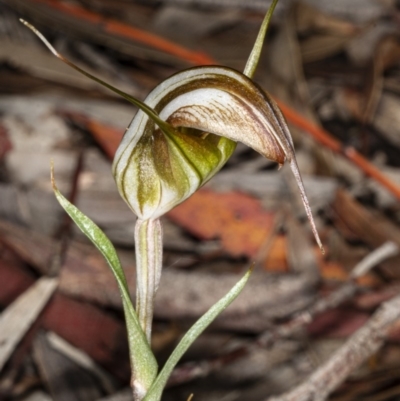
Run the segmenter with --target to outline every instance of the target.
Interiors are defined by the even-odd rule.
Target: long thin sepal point
[[[300,193],[300,194],[307,216],[310,223],[313,234],[318,245],[323,255],[325,254],[325,250],[320,239],[315,223],[312,213],[305,190],[304,186],[298,167],[296,160],[292,159],[290,162],[290,166],[293,174],[295,177]]]

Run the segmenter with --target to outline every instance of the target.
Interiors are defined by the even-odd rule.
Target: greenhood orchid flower
[[[283,115],[272,98],[250,79],[243,74],[227,67],[213,66],[190,68],[174,75],[163,82],[150,93],[144,103],[153,109],[158,119],[143,110],[139,110],[125,134],[114,159],[113,172],[121,195],[140,219],[155,219],[166,213],[191,195],[221,169],[233,152],[238,141],[242,142],[266,157],[282,165],[285,161],[289,162],[298,184],[301,196],[318,245],[322,247],[313,219],[295,157],[292,139]]]
[[[276,0],[265,18],[243,74],[227,67],[213,66],[196,67],[178,73],[159,84],[143,102],[86,72],[58,53],[44,37],[33,26],[22,20],[25,25],[32,29],[56,56],[76,70],[105,86],[140,108],[127,130],[116,153],[113,165],[113,172],[120,194],[140,220],[157,219],[190,196],[222,168],[233,152],[239,140],[266,157],[282,165],[285,161],[289,162],[296,179],[307,215],[317,243],[323,249],[313,218],[296,161],[292,139],[288,127],[282,114],[274,100],[249,78],[255,73],[266,31]]]

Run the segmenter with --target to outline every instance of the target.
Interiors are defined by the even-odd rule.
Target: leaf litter
[[[169,214],[166,222],[171,238],[166,242],[165,270],[157,300],[154,341],[160,338],[158,352],[160,359],[219,294],[223,294],[252,260],[258,260],[254,278],[248,283],[248,291],[217,320],[204,337],[208,356],[203,359],[200,340],[177,371],[164,399],[186,400],[191,391],[197,400],[230,399],[265,400],[307,380],[358,328],[364,327],[380,304],[395,299],[399,289],[398,256],[383,260],[365,277],[352,282],[351,269],[364,257],[389,240],[400,245],[399,168],[398,106],[400,91],[396,81],[399,76],[397,23],[400,12],[392,2],[366,2],[362,8],[343,2],[311,1],[280,7],[256,79],[280,101],[294,137],[300,170],[306,172],[305,184],[327,254],[321,259],[288,184],[274,165],[263,162],[255,152],[240,147],[225,169],[203,189]],[[206,58],[242,70],[263,14],[256,2],[249,2],[248,7],[233,8],[222,1],[212,6],[208,1],[182,2],[184,12],[174,12],[174,2],[167,0],[151,6],[142,2],[118,2],[82,0],[73,14],[64,12],[66,2],[24,1],[4,1],[0,6],[3,27],[1,32],[0,161],[0,293],[13,290],[14,297],[3,297],[0,302],[4,312],[16,295],[28,296],[26,283],[46,274],[49,258],[56,243],[53,236],[63,216],[51,194],[48,170],[51,158],[55,159],[59,187],[68,192],[78,154],[83,151],[84,164],[79,176],[77,205],[100,225],[115,245],[126,269],[130,288],[134,289],[133,218],[117,193],[108,167],[118,142],[135,110],[58,63],[22,32],[16,22],[19,17],[33,21],[70,58],[141,99],[160,81],[175,71]],[[98,398],[130,399],[122,390],[127,384],[128,373],[119,296],[103,260],[75,231],[59,276],[59,286],[40,327],[55,332],[71,344],[78,347],[120,383],[114,387],[104,386],[93,372],[94,381],[72,376],[76,385],[88,386],[87,399],[93,399],[93,385]],[[15,342],[10,360],[1,373],[0,389],[7,390],[9,399],[36,397],[60,399],[67,379],[64,372],[59,379],[49,366],[59,360],[63,370],[92,370],[68,359],[64,349],[50,350],[43,333],[37,332],[33,354],[29,351],[18,358],[24,343]],[[389,356],[399,353],[399,336],[396,330],[389,333],[390,343],[380,344],[373,364],[357,363],[348,381],[329,399],[396,399],[399,395],[394,373],[399,369],[398,359]],[[83,23],[79,13],[82,9],[102,20],[110,20],[160,36],[188,53],[166,51],[127,34],[93,29],[93,23]],[[350,282],[357,293],[329,307],[288,338],[287,330],[297,318]],[[190,36],[184,31],[196,18],[207,21]],[[329,134],[335,149],[329,146],[329,140],[315,141],[309,131]],[[267,347],[259,343],[264,334],[281,332]],[[91,341],[83,333],[91,321]],[[245,367],[248,374],[240,380],[237,372]],[[33,366],[37,381],[27,380]],[[124,361],[116,368],[115,361]]]

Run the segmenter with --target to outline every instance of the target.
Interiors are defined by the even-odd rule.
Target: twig
[[[319,368],[304,382],[291,391],[278,397],[270,397],[267,401],[325,401],[329,394],[333,391],[357,368],[369,357],[372,355],[383,345],[393,323],[400,318],[400,295],[384,303],[365,325],[360,329],[337,351],[333,355],[328,361]]]

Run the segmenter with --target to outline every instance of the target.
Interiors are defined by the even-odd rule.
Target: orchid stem
[[[162,265],[162,227],[160,219],[150,220],[144,220],[138,219],[135,228],[136,271],[137,276],[136,291],[136,309],[140,324],[150,345],[151,342],[151,334],[155,295],[160,281]]]

